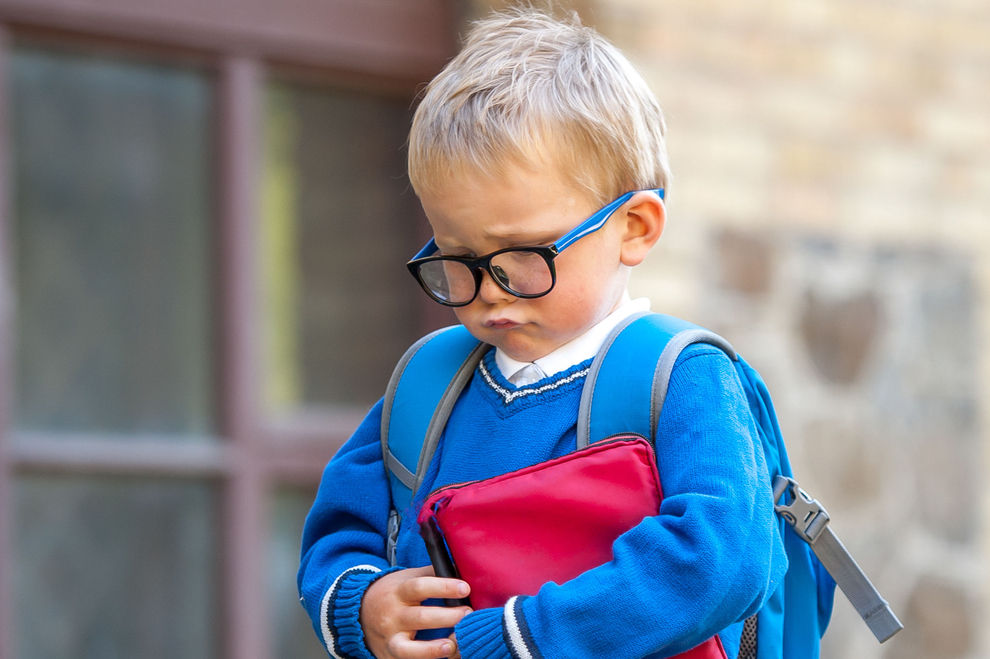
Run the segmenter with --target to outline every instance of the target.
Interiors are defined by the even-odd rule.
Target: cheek
[[[592,258],[582,263],[572,262],[561,264],[557,271],[557,279],[554,292],[564,294],[560,297],[568,298],[573,305],[579,302],[586,302],[589,298],[593,298],[597,295],[605,276],[605,271],[602,261]],[[565,305],[568,300],[564,300]]]
[[[558,284],[554,291],[546,297],[535,301],[539,303],[541,315],[550,327],[554,327],[561,332],[568,333],[584,327],[595,314],[597,309],[598,289],[593,286],[592,282],[571,280],[558,280]]]
[[[554,290],[557,313],[574,323],[592,323],[600,318],[611,309],[621,296],[623,288],[619,269],[600,257],[592,256],[578,267],[570,263],[558,270],[557,285]]]
[[[458,322],[468,327],[472,321],[473,315],[470,310],[472,305],[469,305],[465,307],[456,307],[452,309],[454,315]]]
[[[485,313],[480,307],[477,301],[466,306],[453,308],[453,313],[458,322],[463,325],[477,337],[481,338],[486,332],[483,324]]]
[[[565,282],[569,283],[578,282],[585,286],[600,280],[609,273],[617,269],[619,264],[618,255],[618,246],[609,234],[601,233],[596,233],[585,237],[558,256],[555,262],[558,282]]]

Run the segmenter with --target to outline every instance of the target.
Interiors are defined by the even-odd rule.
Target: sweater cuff
[[[526,597],[512,597],[502,609],[496,608],[483,609],[470,613],[455,628],[456,638],[461,655],[467,659],[473,658],[510,659],[542,659],[529,634],[528,627],[521,616],[521,603]]]
[[[360,619],[361,602],[368,587],[384,575],[399,569],[393,568],[383,571],[376,567],[368,565],[362,565],[347,570],[338,577],[324,596],[321,613],[323,640],[332,657],[363,659],[374,659],[366,646]]]

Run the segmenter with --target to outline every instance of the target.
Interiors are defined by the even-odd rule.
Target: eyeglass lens
[[[538,296],[547,292],[553,287],[553,277],[549,266],[543,256],[536,252],[520,250],[509,250],[491,256],[489,272],[500,286],[511,293],[526,296]],[[479,284],[471,267],[460,261],[443,259],[423,263],[418,270],[420,278],[438,299],[446,303],[459,304],[468,302],[474,298]]]

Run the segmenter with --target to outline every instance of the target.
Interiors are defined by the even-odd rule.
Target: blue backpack
[[[827,511],[796,485],[769,394],[759,374],[743,360],[726,340],[708,330],[671,316],[645,312],[631,317],[614,329],[592,363],[583,388],[577,426],[577,448],[617,434],[634,432],[653,442],[672,367],[683,349],[698,342],[717,346],[733,361],[756,423],[772,482],[779,526],[789,562],[785,580],[760,611],[745,623],[739,659],[791,658],[814,659],[831,615],[836,582],[881,643],[903,628],[895,615],[830,529]],[[399,515],[419,489],[454,404],[489,346],[474,339],[462,325],[435,331],[410,347],[396,367],[386,392],[381,431],[383,458],[389,475],[392,498],[388,553],[393,565]]]

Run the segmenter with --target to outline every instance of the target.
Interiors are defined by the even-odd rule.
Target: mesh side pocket
[[[738,659],[757,659],[757,615],[754,614],[745,621],[741,637]]]

